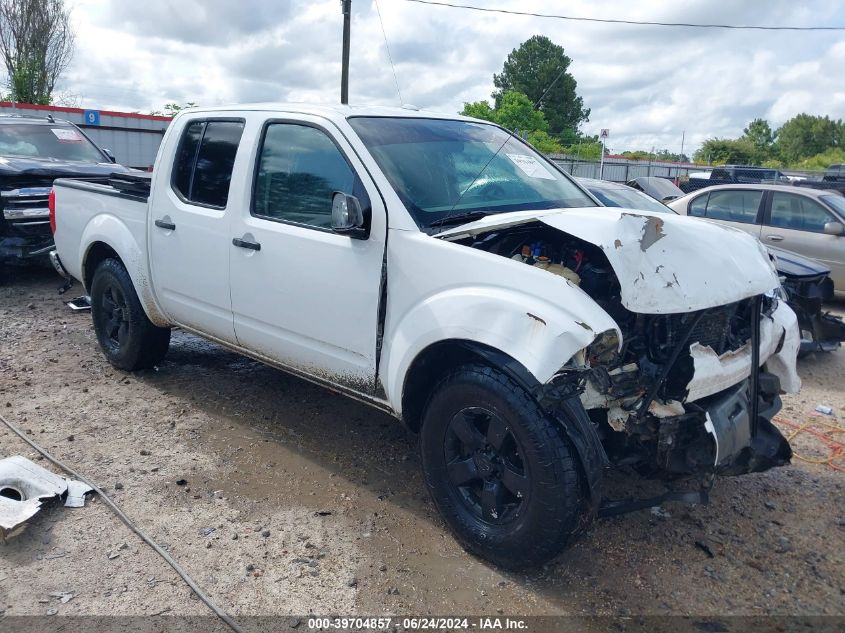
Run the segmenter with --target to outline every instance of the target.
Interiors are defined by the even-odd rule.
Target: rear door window
[[[216,208],[226,208],[233,167],[244,125],[243,121],[213,121],[196,121],[189,124],[183,133],[173,170],[173,188],[188,202]]]
[[[731,190],[714,191],[710,193],[704,216],[710,219],[742,223],[755,223],[763,191],[733,189]]]
[[[772,196],[771,212],[769,226],[802,231],[823,233],[825,224],[836,220],[822,205],[807,197],[799,195],[781,192],[775,192]]]
[[[688,215],[696,217],[705,217],[706,205],[707,207],[708,194],[704,194],[697,197],[691,201],[688,210]]]
[[[189,124],[185,129],[177,153],[173,171],[173,188],[186,199],[190,199],[190,189],[197,149],[204,129],[205,123],[200,120]]]

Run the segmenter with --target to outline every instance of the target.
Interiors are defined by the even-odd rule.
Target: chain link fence
[[[550,154],[549,158],[564,171],[576,177],[599,179],[623,183],[641,177],[660,177],[672,179],[687,177],[691,172],[706,172],[712,170],[715,166],[693,164],[689,163],[671,163],[659,161],[635,160],[614,158],[606,159],[602,170],[600,161],[586,160],[563,155]],[[810,180],[821,180],[824,171],[789,170],[781,168],[780,172],[788,176],[803,178]]]

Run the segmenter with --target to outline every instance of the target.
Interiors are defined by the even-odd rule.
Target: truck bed
[[[129,269],[134,266],[133,279],[148,279],[149,275],[146,253],[147,247],[147,204],[150,188],[150,174],[112,174],[107,184],[67,179],[59,179],[54,182],[56,217],[56,228],[55,235],[56,249],[67,272],[76,279],[85,282],[85,273],[82,263],[89,248],[99,240],[117,251]]]

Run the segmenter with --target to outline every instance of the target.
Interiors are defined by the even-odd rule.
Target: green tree
[[[595,140],[590,140],[589,136],[587,141],[569,145],[563,147],[560,153],[583,160],[600,160],[602,151],[602,144]]]
[[[465,102],[462,110],[459,114],[466,116],[477,118],[489,121],[495,121],[495,111],[485,99],[480,101],[472,102]]]
[[[70,24],[69,13],[62,0],[0,0],[0,56],[7,70],[10,93],[7,98],[14,101],[44,105],[51,103],[55,84],[72,59],[75,42],[75,36]]]
[[[584,108],[582,98],[576,94],[577,83],[572,74],[567,71],[572,60],[566,55],[563,47],[554,43],[545,36],[535,35],[524,42],[508,55],[501,74],[494,74],[494,84],[497,90],[492,94],[498,108],[508,92],[517,91],[524,93],[532,104],[536,103],[539,110],[543,112],[548,123],[550,134],[555,135],[578,129],[580,124],[589,120],[590,110]]]
[[[819,154],[836,147],[842,147],[845,139],[845,129],[841,120],[833,120],[826,116],[815,116],[801,113],[785,122],[777,132],[777,138],[780,156],[782,160],[788,163],[794,163]]]
[[[150,115],[175,117],[178,113],[184,109],[194,107],[198,104],[194,102],[187,102],[183,105],[175,102],[171,102],[163,105],[163,111],[159,110],[151,110]]]
[[[761,160],[764,160],[770,156],[775,139],[775,136],[767,120],[760,118],[754,118],[743,131],[743,137],[752,143],[762,156]]]
[[[840,147],[835,147],[801,161],[796,165],[798,168],[812,170],[820,170],[825,169],[832,164],[840,164],[845,163],[845,150]]]
[[[757,154],[755,146],[746,138],[734,139],[725,139],[713,138],[705,141],[699,149],[694,153],[693,157],[696,162],[706,162],[710,164],[751,164]]]
[[[544,113],[535,109],[531,101],[525,94],[512,90],[504,95],[495,111],[495,121],[504,128],[526,134],[536,131],[548,131],[549,125],[545,118]]]
[[[529,133],[527,137],[528,142],[539,151],[546,154],[555,153],[562,153],[563,149],[560,143],[553,137],[543,130],[536,130]]]

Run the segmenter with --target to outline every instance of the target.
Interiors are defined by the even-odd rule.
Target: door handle
[[[771,241],[781,241],[785,238],[779,235],[767,235],[766,238],[767,239]]]
[[[260,243],[249,241],[239,238],[233,238],[232,242],[235,246],[256,251],[260,251],[261,247]]]
[[[158,219],[157,218],[154,222],[155,226],[164,229],[173,231],[176,227],[174,223]]]

